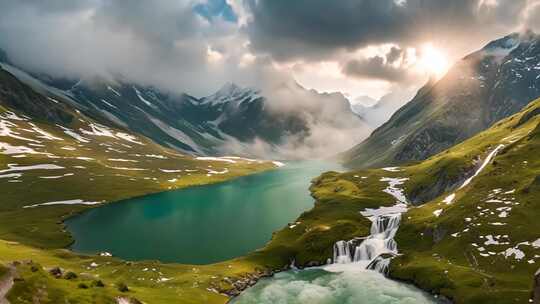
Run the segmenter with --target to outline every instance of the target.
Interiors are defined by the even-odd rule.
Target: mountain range
[[[318,131],[328,128],[333,128],[352,134],[341,148],[350,147],[351,143],[366,136],[370,128],[357,116],[351,111],[347,99],[339,93],[327,94],[305,89],[296,83],[282,83],[266,90],[270,93],[265,94],[259,89],[241,87],[229,82],[213,94],[200,98],[185,93],[179,94],[166,91],[153,87],[133,83],[120,76],[114,78],[96,77],[89,79],[72,79],[56,78],[43,73],[36,73],[24,70],[11,64],[5,54],[0,59],[4,69],[38,92],[77,110],[107,126],[124,129],[147,137],[161,145],[185,153],[199,155],[218,155],[233,154],[253,157],[280,158],[295,158],[295,150],[300,147],[307,147],[308,153],[319,146]],[[295,107],[290,106],[292,99],[295,103]]]
[[[425,159],[458,143],[489,127],[499,120],[519,111],[532,100],[540,96],[540,37],[531,32],[521,34],[515,33],[491,42],[481,49],[465,57],[454,65],[444,77],[437,81],[431,80],[419,90],[414,98],[402,107],[385,123],[374,131],[367,139],[341,155],[348,167],[363,168],[396,165]]]

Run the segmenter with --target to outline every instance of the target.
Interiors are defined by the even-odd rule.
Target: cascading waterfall
[[[397,204],[391,207],[382,207],[375,209],[367,209],[360,213],[372,221],[370,235],[357,246],[355,244],[357,240],[347,241],[339,241],[334,246],[334,264],[341,264],[358,263],[360,267],[377,271],[384,274],[388,273],[388,268],[391,257],[397,254],[397,244],[394,239],[401,220],[401,214],[407,211],[407,200],[402,190],[396,186],[403,184],[408,178],[389,178],[385,177],[380,180],[385,181],[389,183],[388,187],[383,191],[393,196],[396,200]],[[474,175],[467,179],[459,188],[460,189],[468,185],[487,165],[498,152],[506,146],[500,144],[488,155],[482,164],[477,170]],[[452,203],[456,193],[453,193],[444,200],[447,204]],[[392,168],[393,171],[399,168]]]
[[[401,219],[401,212],[394,212],[392,213],[386,213],[368,217],[372,222],[370,235],[358,245],[355,245],[356,241],[339,241],[334,246],[334,264],[342,264],[355,263],[366,269],[371,269],[383,273],[387,273],[390,258],[383,255],[387,254],[392,256],[397,254],[397,245],[394,239],[396,233]]]

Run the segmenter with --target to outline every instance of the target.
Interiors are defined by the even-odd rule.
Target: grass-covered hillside
[[[540,266],[540,224],[538,220],[540,205],[540,144],[540,101],[536,101],[519,114],[502,121],[492,128],[420,165],[404,170],[415,177],[406,187],[413,190],[434,184],[438,173],[453,165],[454,159],[461,158],[469,161],[479,155],[482,159],[499,146],[499,151],[490,164],[466,186],[460,189],[453,187],[432,200],[410,210],[406,215],[398,233],[397,241],[404,255],[393,263],[392,276],[414,282],[421,287],[450,297],[457,303],[526,303],[531,296],[534,275]]]
[[[327,192],[328,200],[345,201],[355,197],[354,193],[346,189],[377,188],[377,184],[367,183],[362,179],[351,180],[351,175],[360,176],[375,172],[384,173],[390,177],[407,179],[402,186],[411,204],[408,212],[404,215],[396,239],[402,256],[393,260],[390,274],[394,278],[411,282],[426,290],[446,296],[456,303],[527,303],[532,295],[534,273],[540,268],[540,225],[538,221],[540,206],[540,117],[540,100],[536,100],[520,112],[497,123],[489,129],[466,141],[420,163],[405,167],[357,171],[333,176],[333,185],[344,185],[335,188],[333,193]],[[314,194],[327,190],[329,183],[314,187]],[[362,200],[366,205],[372,205],[372,200]]]
[[[108,127],[83,114],[67,102],[54,99],[38,93],[9,73],[0,68],[0,190],[2,194],[0,208],[0,239],[22,242],[29,245],[50,248],[62,248],[71,242],[68,234],[64,232],[61,222],[67,217],[88,208],[104,203],[155,192],[220,181],[247,174],[276,167],[274,163],[238,158],[199,158],[183,155],[171,149],[158,145],[144,137],[124,129]]]
[[[6,298],[12,303],[115,303],[121,298],[141,297],[146,303],[171,303],[183,298],[188,303],[223,303],[226,297],[207,290],[209,285],[198,287],[198,283],[208,279],[209,275],[201,277],[192,266],[164,265],[156,262],[127,263],[108,256],[81,256],[64,249],[73,240],[64,229],[63,220],[84,210],[131,197],[186,187],[217,182],[252,173],[275,168],[277,163],[234,157],[192,157],[156,144],[149,139],[125,129],[106,126],[76,110],[68,103],[47,97],[33,90],[5,71],[0,70],[0,194],[0,304]],[[234,273],[242,268],[231,270],[225,265],[210,267],[207,273]]]
[[[314,196],[318,199],[315,208],[302,214],[297,220],[275,233],[267,246],[243,257],[210,265],[192,265],[166,264],[155,261],[126,262],[114,257],[78,255],[65,249],[41,249],[12,241],[0,241],[0,264],[11,266],[14,261],[15,276],[19,277],[7,296],[11,303],[30,303],[32,298],[37,298],[42,303],[55,303],[67,301],[71,303],[114,303],[120,298],[131,298],[147,303],[226,303],[230,295],[234,295],[256,282],[258,278],[289,267],[293,261],[298,266],[316,265],[325,263],[332,254],[332,246],[336,240],[353,238],[369,234],[370,222],[358,213],[366,207],[376,207],[381,204],[390,205],[395,203],[393,197],[382,191],[389,188],[388,182],[379,180],[390,172],[375,170],[359,177],[354,174],[340,176],[334,172],[327,173],[315,180],[313,186]],[[60,275],[56,268],[62,269]],[[125,284],[129,290],[123,289]]]

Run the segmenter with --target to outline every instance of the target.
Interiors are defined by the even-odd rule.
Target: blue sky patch
[[[202,16],[211,22],[216,17],[221,17],[225,20],[231,22],[237,22],[238,18],[229,4],[227,4],[226,0],[208,0],[204,3],[201,3],[194,6],[193,10],[198,14]]]

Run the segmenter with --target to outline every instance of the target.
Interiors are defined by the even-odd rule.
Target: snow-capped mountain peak
[[[513,33],[508,35],[504,37],[493,41],[487,44],[482,50],[484,52],[489,55],[499,56],[503,57],[509,54],[523,43],[525,42],[529,42],[533,40],[538,39],[537,35],[531,31],[525,31],[520,33]]]
[[[213,106],[218,105],[228,104],[235,103],[236,106],[244,102],[250,102],[255,100],[261,98],[260,91],[252,88],[242,88],[235,84],[230,82],[228,82],[215,93],[209,96],[201,98],[201,104],[208,104]]]

